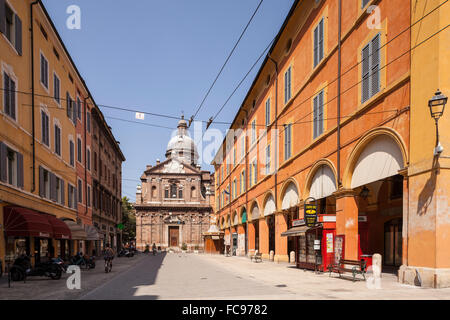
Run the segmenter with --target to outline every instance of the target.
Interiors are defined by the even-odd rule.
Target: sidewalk
[[[131,258],[121,257],[122,258],[115,257],[113,261],[113,268],[111,273],[105,273],[104,268],[104,261],[102,257],[96,258],[96,265],[95,269],[81,271],[81,290],[68,290],[66,282],[70,274],[63,274],[60,280],[52,280],[46,277],[31,277],[27,278],[26,282],[11,282],[11,288],[8,288],[8,280],[5,274],[0,279],[0,300],[66,300],[76,299],[104,283],[109,281],[121,273],[140,263],[146,255],[141,253]]]
[[[264,260],[260,263],[251,262],[249,258],[245,257],[226,257],[222,255],[211,255],[203,254],[198,256],[199,258],[214,264],[225,272],[232,272],[239,278],[250,279],[279,288],[284,288],[290,293],[289,297],[280,297],[279,299],[360,299],[394,300],[399,299],[450,299],[450,288],[444,289],[439,289],[423,288],[400,284],[397,280],[397,275],[383,273],[381,281],[381,289],[375,289],[367,285],[367,282],[363,280],[354,282],[350,280],[340,279],[337,274],[321,273],[316,274],[312,271],[307,271],[297,268],[293,265],[286,263],[276,263]],[[233,299],[252,299],[248,296],[236,297]],[[277,299],[275,296],[268,299]],[[368,280],[370,275],[365,275]],[[364,279],[360,275],[359,279]]]

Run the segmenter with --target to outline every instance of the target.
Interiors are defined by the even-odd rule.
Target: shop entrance
[[[236,256],[236,253],[238,245],[238,235],[237,233],[233,233],[232,236],[232,255],[235,256]]]
[[[393,219],[393,220],[386,222],[384,228],[384,239],[385,249],[384,247],[385,266],[394,267],[399,267],[402,262],[402,219]]]

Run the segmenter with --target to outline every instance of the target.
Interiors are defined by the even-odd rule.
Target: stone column
[[[358,208],[355,197],[355,194],[353,190],[340,190],[334,193],[336,197],[336,235],[345,235],[345,259],[354,260],[358,260]]]
[[[269,259],[269,233],[267,221],[267,218],[263,218],[259,219],[259,250],[262,254],[262,258]]]

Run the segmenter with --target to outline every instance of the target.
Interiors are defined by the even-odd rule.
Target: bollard
[[[274,261],[274,252],[272,249],[269,254],[269,259],[270,261]]]
[[[296,260],[295,262],[295,253],[296,252],[292,251],[290,253],[290,258],[289,262],[292,264],[295,264]]]
[[[381,278],[382,266],[382,255],[377,253],[373,255],[372,260],[372,265],[373,275],[374,279],[379,279]]]

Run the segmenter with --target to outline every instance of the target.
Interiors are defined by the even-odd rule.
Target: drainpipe
[[[84,98],[84,149],[84,158],[85,184],[85,214],[87,217],[88,213],[88,204],[87,200],[88,200],[87,179],[87,100],[91,97],[90,94],[88,96]],[[91,219],[92,221],[92,216]]]
[[[341,131],[340,133],[341,127],[340,123],[341,121],[341,45],[342,41],[341,37],[342,29],[341,31],[342,23],[342,0],[338,0],[338,20],[339,18],[338,27],[338,79],[337,88],[338,92],[337,103],[337,171],[338,189],[342,185],[341,174],[341,164],[340,157],[341,145],[340,141],[341,135]]]
[[[35,175],[36,165],[36,154],[35,149],[36,151],[35,140],[35,98],[34,75],[34,38],[33,15],[33,6],[39,3],[39,1],[35,1],[30,4],[30,30],[31,36],[30,40],[31,50],[31,79],[32,99],[31,104],[32,102],[32,188],[31,193],[34,193],[36,189],[36,179]]]

